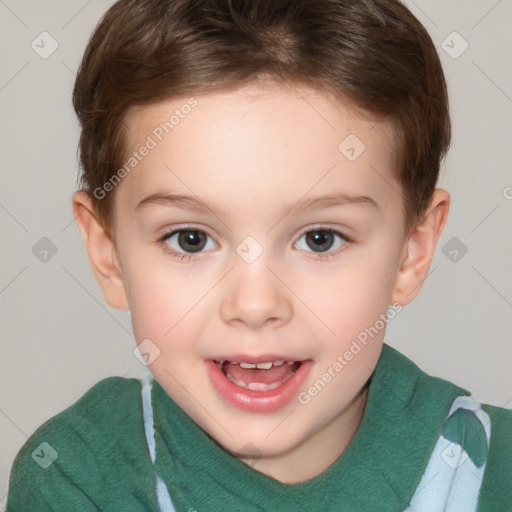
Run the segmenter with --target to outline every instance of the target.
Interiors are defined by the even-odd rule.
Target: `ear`
[[[89,196],[85,191],[81,190],[74,193],[72,199],[74,216],[83,238],[93,272],[102,290],[103,295],[108,305],[121,310],[129,310],[121,268],[119,262],[115,245],[110,236],[105,230],[97,217],[95,209]]]
[[[417,295],[428,273],[437,243],[446,222],[450,203],[450,197],[447,191],[437,188],[434,192],[429,206],[423,218],[410,233],[404,246],[401,263],[396,276],[390,303],[397,302],[402,305],[410,303]]]

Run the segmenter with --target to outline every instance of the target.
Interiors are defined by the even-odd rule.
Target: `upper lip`
[[[239,362],[244,362],[254,364],[262,363],[266,362],[283,361],[303,361],[306,359],[302,358],[293,356],[276,354],[262,354],[258,355],[242,354],[235,354],[231,355],[221,356],[211,358],[211,360],[218,362],[222,361]]]

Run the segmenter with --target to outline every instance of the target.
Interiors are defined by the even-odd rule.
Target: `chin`
[[[286,431],[286,435],[283,440],[283,435],[267,434],[273,429],[261,429],[257,432],[247,433],[243,437],[239,436],[233,438],[225,434],[221,438],[217,438],[210,436],[217,444],[232,455],[238,458],[248,457],[253,458],[280,456],[291,450],[300,443],[303,438],[297,435],[297,438],[290,436],[290,432]]]

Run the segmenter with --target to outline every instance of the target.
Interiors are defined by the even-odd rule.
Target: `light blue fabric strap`
[[[154,432],[154,422],[151,398],[151,391],[152,387],[151,382],[151,374],[142,380],[142,388],[141,392],[142,396],[143,416],[145,436],[152,463],[155,464],[156,454]]]
[[[156,455],[154,420],[151,395],[152,385],[152,374],[148,374],[142,381],[142,387],[141,391],[143,415],[144,429],[147,444],[153,466],[155,465]],[[167,488],[164,482],[156,474],[156,491],[160,512],[176,512]]]
[[[460,444],[453,442],[441,435],[438,440],[429,460],[427,467],[411,501],[410,506],[403,512],[476,512],[478,505],[478,498],[486,465],[485,460],[477,467]],[[483,439],[484,446],[480,447],[486,455],[490,443],[491,429],[490,419],[487,413],[483,411],[480,402],[469,396],[460,396],[455,399],[449,412],[447,420],[459,409],[464,409],[471,412],[479,421],[485,431],[486,445]],[[477,437],[464,430],[462,434]]]

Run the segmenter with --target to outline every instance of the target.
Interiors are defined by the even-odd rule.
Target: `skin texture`
[[[295,399],[278,411],[263,413],[246,412],[229,404],[212,386],[205,368],[205,360],[232,354],[280,354],[298,359],[311,359],[314,364],[300,391],[307,391],[366,328],[373,326],[391,304],[407,305],[416,296],[427,273],[450,206],[448,192],[437,188],[423,220],[409,233],[405,233],[402,196],[392,168],[393,146],[388,125],[358,118],[346,104],[333,102],[310,88],[252,86],[228,92],[194,96],[198,103],[115,188],[113,239],[108,236],[95,216],[89,197],[82,190],[73,195],[74,213],[85,242],[91,265],[108,304],[118,309],[130,309],[137,344],[149,338],[161,352],[148,369],[167,392],[217,443],[261,472],[290,485],[319,475],[342,454],[360,425],[367,397],[364,386],[376,364],[382,347],[384,328],[306,405]],[[139,148],[156,127],[188,100],[183,98],[132,109],[126,119],[129,151]],[[208,205],[203,212],[154,203],[135,210],[141,200],[152,193],[188,194]],[[295,206],[298,201],[335,193],[370,197],[376,203],[348,203],[302,212]],[[187,247],[180,246],[177,235],[165,242],[157,240],[173,230],[191,225],[208,235],[203,251],[185,256]],[[304,233],[314,228],[339,230],[348,240],[335,236],[331,246],[316,252]],[[352,162],[337,147],[350,134],[356,134],[367,148]],[[236,249],[250,235],[264,251],[252,263],[245,262]]]

